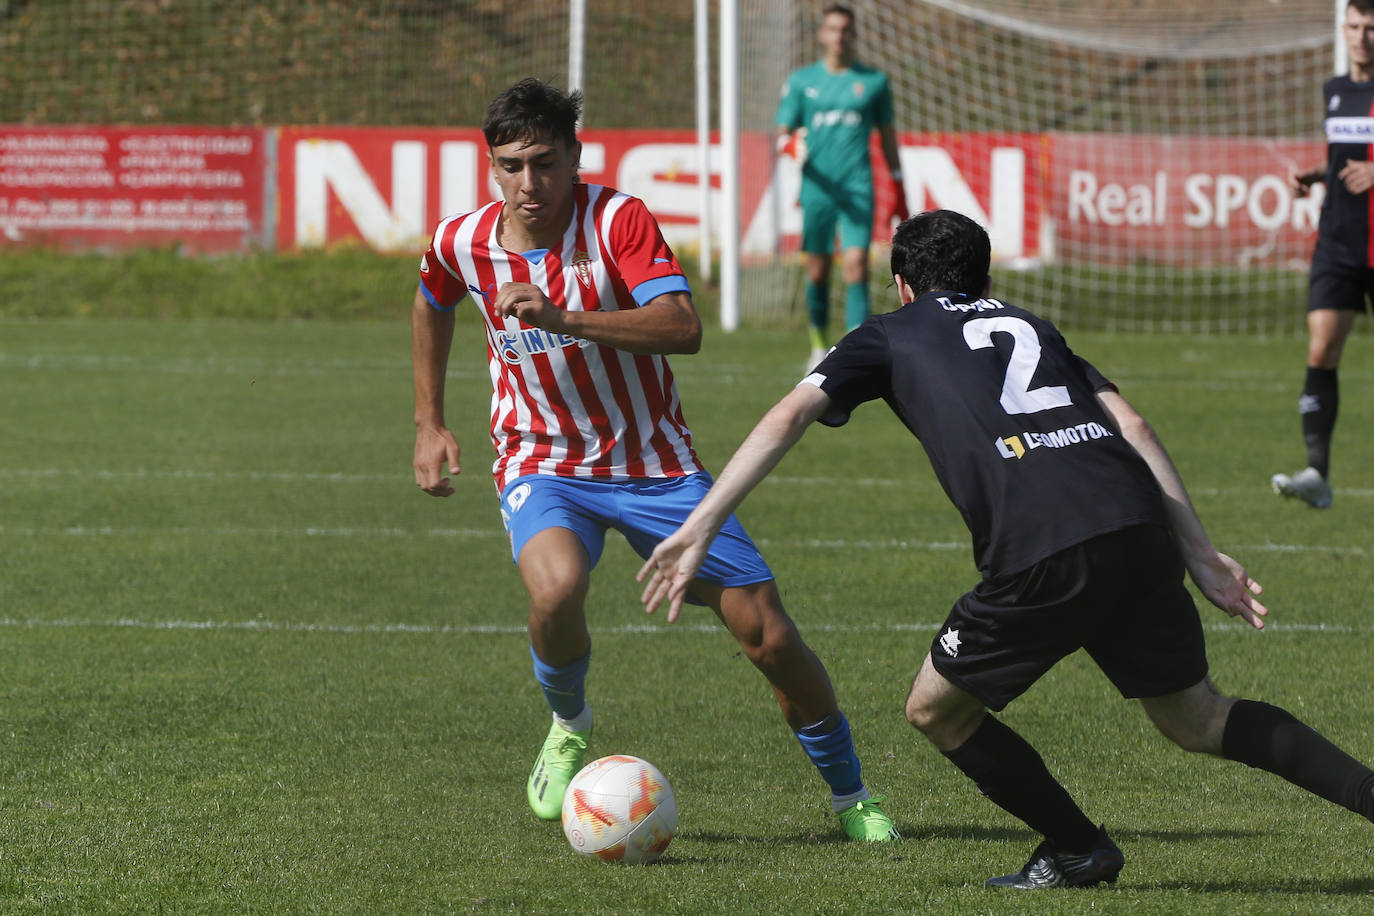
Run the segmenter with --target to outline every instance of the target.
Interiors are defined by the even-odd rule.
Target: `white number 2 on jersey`
[[[1002,408],[1009,414],[1027,414],[1071,405],[1072,401],[1065,386],[1047,386],[1031,389],[1030,384],[1039,363],[1041,348],[1039,338],[1033,327],[1022,318],[1004,315],[993,317],[971,319],[963,327],[963,334],[969,349],[976,350],[993,346],[991,335],[995,332],[1004,332],[1013,335],[1013,346],[1006,370],[1000,401]]]

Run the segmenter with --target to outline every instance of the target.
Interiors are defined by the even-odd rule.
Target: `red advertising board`
[[[500,196],[488,173],[485,142],[478,129],[282,128],[280,141],[278,249],[291,250],[356,239],[381,250],[421,250],[441,216],[472,209]],[[1044,200],[1045,137],[1031,134],[905,134],[901,153],[907,193],[913,209],[941,206],[962,210],[988,226],[999,259],[1037,257]],[[695,241],[700,209],[698,148],[694,131],[588,130],[582,132],[582,179],[612,186],[643,199],[673,243]],[[747,131],[741,138],[741,245],[744,256],[766,256],[797,249],[801,222],[797,201],[799,174],[796,162],[774,156],[772,134]],[[876,219],[891,211],[885,164],[875,154]],[[711,148],[712,214],[720,215],[720,148]],[[877,225],[874,238],[882,239],[891,227]]]
[[[265,196],[269,177],[268,130],[188,127],[44,127],[0,125],[0,244],[39,244],[86,248],[180,245],[193,252],[236,251],[271,244],[264,237]]]
[[[384,251],[422,250],[438,221],[445,215],[467,211],[500,197],[490,178],[485,139],[478,129],[394,128],[324,128],[290,127],[280,129],[278,186],[280,203],[276,245],[282,250],[312,247],[353,239]],[[668,235],[696,226],[698,211],[698,155],[694,131],[587,130],[579,134],[583,145],[580,175],[585,182],[614,186],[644,199]]]
[[[439,219],[497,198],[480,130],[425,128],[137,128],[0,126],[0,244],[33,243],[107,247],[179,244],[193,251],[236,251],[259,246],[286,251],[352,241],[383,251],[420,252]],[[1319,185],[1307,199],[1294,199],[1286,184],[1290,166],[1307,167],[1325,155],[1321,142],[1128,135],[904,132],[898,138],[910,211],[944,207],[966,213],[988,228],[996,261],[1006,264],[1064,261],[1200,266],[1303,263],[1309,257],[1322,195]],[[584,130],[581,177],[643,198],[673,244],[690,245],[698,238],[700,157],[693,130]],[[768,258],[797,248],[801,224],[797,163],[774,155],[771,134],[747,131],[741,138],[741,255]],[[711,212],[719,218],[721,150],[710,148]],[[876,217],[888,213],[887,184],[875,143]],[[882,240],[889,227],[878,225],[874,237]]]
[[[1054,225],[1055,258],[1092,263],[1133,263],[1175,266],[1245,266],[1261,263],[1296,265],[1310,258],[1324,188],[1319,183],[1307,198],[1294,198],[1288,186],[1289,168],[1304,170],[1325,160],[1326,150],[1320,141],[1142,136],[1138,135],[1053,134],[1050,180],[1046,190]]]

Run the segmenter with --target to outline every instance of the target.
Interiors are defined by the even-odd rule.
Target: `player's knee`
[[[907,720],[915,729],[932,738],[951,726],[950,711],[930,701],[914,688],[907,698],[904,711]]]
[[[1163,736],[1183,750],[1195,753],[1207,752],[1209,748],[1206,731],[1194,722],[1173,721],[1165,722],[1156,721],[1156,726]]]
[[[931,722],[931,713],[928,707],[918,700],[913,692],[906,698],[904,713],[908,723],[917,729],[924,732],[925,728]]]
[[[584,604],[589,585],[587,576],[578,569],[544,566],[534,570],[522,570],[524,580],[530,599],[532,615],[554,616],[572,609],[580,609]]]
[[[1191,702],[1147,706],[1152,721],[1162,735],[1183,750],[1195,753],[1220,754],[1226,718],[1233,700],[1218,693],[1210,692],[1204,695],[1190,697]]]

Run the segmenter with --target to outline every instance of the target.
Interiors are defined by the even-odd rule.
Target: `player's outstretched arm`
[[[1208,600],[1232,616],[1241,616],[1257,629],[1264,628],[1263,618],[1269,611],[1254,597],[1262,593],[1262,588],[1237,561],[1219,551],[1212,545],[1192,504],[1177,470],[1152,427],[1121,395],[1109,389],[1097,393],[1098,401],[1113,419],[1122,435],[1146,461],[1161,489],[1173,534],[1191,578]]]
[[[449,478],[442,476],[445,464],[454,476],[461,472],[459,445],[444,420],[444,382],[454,327],[454,313],[439,311],[431,306],[421,290],[417,288],[412,308],[412,352],[415,398],[415,422],[417,430],[413,461],[416,485],[432,496],[446,497],[454,492]]]
[[[808,426],[826,410],[830,403],[827,395],[814,385],[802,383],[773,407],[760,421],[738,449],[705,497],[677,531],[660,543],[638,573],[637,582],[649,577],[641,598],[647,612],[652,613],[665,599],[669,604],[668,621],[676,621],[688,587],[706,558],[711,543],[725,522],[757,484],[765,478],[802,436]]]

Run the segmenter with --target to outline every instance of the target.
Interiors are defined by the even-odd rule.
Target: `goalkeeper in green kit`
[[[829,276],[838,229],[845,294],[845,331],[855,329],[869,315],[868,258],[874,222],[873,178],[868,141],[873,129],[879,132],[883,157],[893,180],[893,212],[884,216],[902,221],[908,214],[895,134],[892,97],[886,74],[855,61],[855,16],[850,8],[835,3],[824,8],[818,37],[824,53],[818,62],[793,72],[784,86],[777,116],[779,150],[800,162],[802,177],[800,199],[803,216],[802,248],[811,343],[808,371],[828,350]]]

